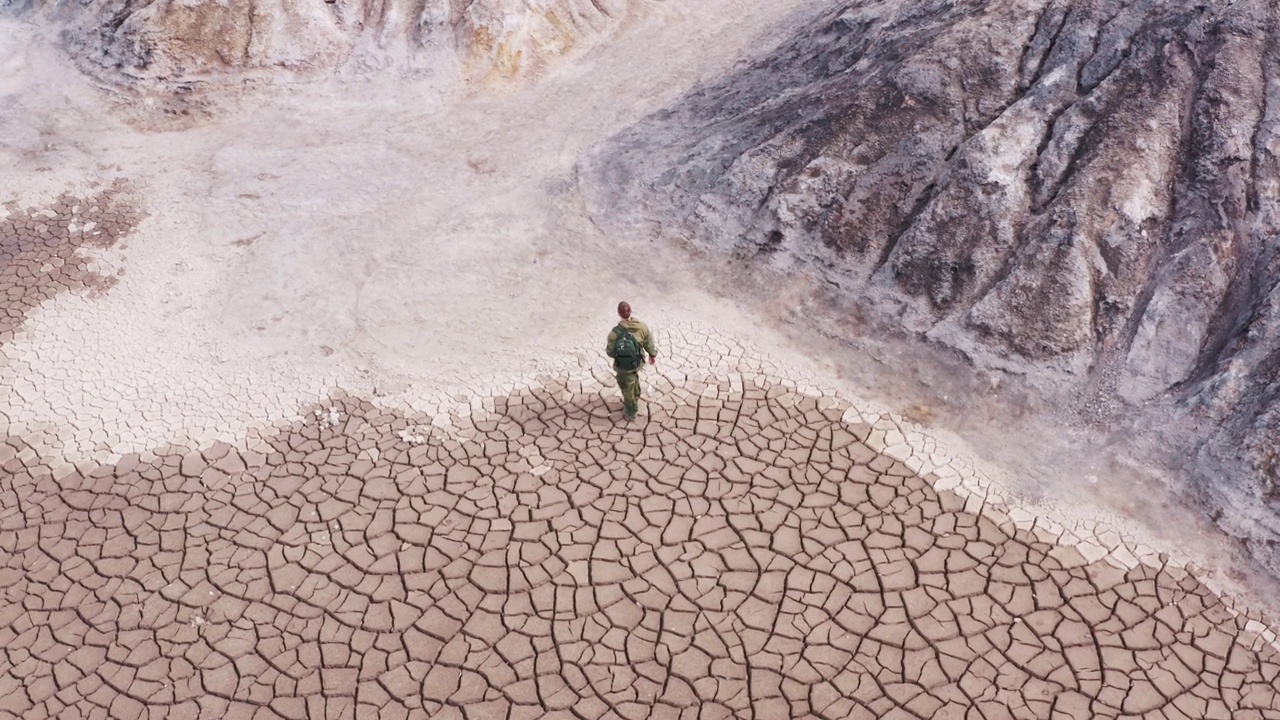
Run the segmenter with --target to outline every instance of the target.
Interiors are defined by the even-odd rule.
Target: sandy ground
[[[4,36],[3,184],[23,204],[35,204],[89,180],[127,179],[143,195],[149,217],[122,248],[101,258],[107,272],[124,271],[117,288],[90,304],[71,296],[46,305],[25,326],[26,336],[9,349],[8,381],[36,369],[59,384],[11,398],[13,419],[20,424],[52,420],[100,430],[97,441],[62,448],[84,454],[107,438],[115,451],[138,449],[187,432],[199,438],[242,436],[249,425],[274,422],[296,411],[298,400],[322,396],[331,386],[378,387],[381,393],[454,385],[474,387],[474,378],[517,375],[606,329],[618,298],[630,297],[642,316],[663,324],[693,317],[744,331],[756,325],[697,289],[699,284],[601,235],[576,207],[574,164],[581,151],[735,61],[760,33],[805,3],[709,2],[635,26],[621,41],[530,85],[470,87],[445,79],[348,78],[223,98],[219,116],[185,132],[143,131],[122,122],[105,95],[86,84],[55,51],[37,43],[34,29],[8,23]],[[152,419],[105,420],[64,399],[99,396],[115,385]],[[57,351],[73,335],[86,351],[70,356]]]

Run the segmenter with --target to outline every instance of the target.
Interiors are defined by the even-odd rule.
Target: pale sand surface
[[[1215,591],[1244,591],[1208,567],[1225,551],[1195,527],[1169,534],[1094,507],[1031,506],[1008,477],[940,428],[926,430],[848,393],[832,359],[805,356],[753,312],[717,298],[663,246],[602,236],[581,210],[573,167],[581,152],[762,44],[759,34],[803,4],[716,1],[665,14],[528,84],[467,88],[443,79],[357,78],[265,89],[228,100],[218,116],[180,131],[125,124],[117,104],[77,76],[28,26],[0,23],[0,185],[4,190],[0,336],[0,564],[0,713],[25,717],[755,717],[963,717],[972,709],[1015,717],[1280,718],[1273,619]],[[637,425],[617,425],[617,398],[601,353],[613,306],[624,295],[658,331],[662,362],[645,376],[649,405]]]
[[[11,25],[0,62],[17,76],[7,82],[3,182],[21,206],[43,205],[68,189],[123,177],[136,192],[147,218],[126,242],[96,257],[103,274],[123,272],[112,292],[94,300],[64,295],[27,319],[21,341],[9,344],[0,383],[16,391],[9,419],[20,427],[54,420],[80,431],[62,452],[89,454],[104,442],[121,452],[188,435],[197,440],[243,436],[249,426],[274,423],[296,412],[298,399],[320,397],[330,388],[402,387],[412,381],[424,397],[440,386],[464,385],[484,394],[473,378],[522,373],[529,362],[564,364],[565,349],[596,335],[620,295],[631,296],[647,316],[667,322],[695,318],[731,322],[733,316],[671,270],[629,260],[638,251],[601,236],[578,208],[573,167],[581,150],[673,98],[694,81],[730,64],[754,35],[786,12],[721,1],[634,28],[619,44],[534,86],[464,87],[441,80],[357,79],[273,89],[238,99],[234,112],[183,132],[142,132],[117,120],[109,104],[51,51],[20,42],[27,29]],[[129,402],[131,413],[108,419],[85,401],[114,392]],[[725,25],[704,22],[730,5],[738,22]]]

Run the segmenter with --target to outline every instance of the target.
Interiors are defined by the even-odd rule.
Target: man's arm
[[[655,363],[658,354],[656,348],[656,342],[654,341],[653,332],[646,327],[646,331],[645,335],[644,348],[649,356],[649,362],[651,365]]]
[[[616,330],[610,332],[607,340],[606,351],[606,355],[611,358],[615,358],[614,346],[617,338]]]

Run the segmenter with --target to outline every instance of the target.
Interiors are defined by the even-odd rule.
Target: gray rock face
[[[172,2],[165,0],[93,0],[72,4],[43,0],[0,0],[0,11],[33,15],[62,28],[66,41],[88,70],[108,75],[113,80],[201,81],[258,70],[307,73],[347,66],[359,70],[378,70],[393,66],[412,69],[439,66],[434,49],[456,57],[466,72],[476,77],[511,76],[534,70],[547,60],[602,37],[651,0],[468,0],[317,0],[308,3],[291,0],[203,0]]]
[[[860,300],[878,322],[962,351],[978,366],[1014,371],[1040,384],[1106,394],[1147,410],[1186,451],[1187,470],[1220,513],[1220,523],[1280,570],[1280,527],[1280,256],[1280,75],[1274,6],[1257,0],[1218,3],[1158,0],[894,0],[839,3],[769,55],[617,137],[586,164],[604,193],[594,199],[601,222],[650,221],[705,248],[781,272],[803,271]]]

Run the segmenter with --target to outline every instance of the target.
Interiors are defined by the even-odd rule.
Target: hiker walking
[[[638,403],[641,393],[639,374],[647,354],[649,364],[655,364],[657,355],[652,335],[646,324],[631,317],[631,306],[625,301],[618,304],[619,323],[609,334],[605,353],[613,359],[618,385],[623,395],[625,416],[629,420],[635,419],[638,410]]]

